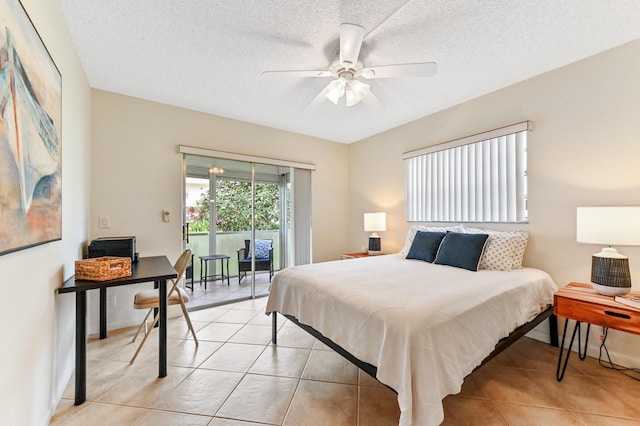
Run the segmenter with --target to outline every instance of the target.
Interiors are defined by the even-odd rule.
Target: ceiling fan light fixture
[[[343,78],[338,78],[330,83],[327,87],[327,92],[326,90],[325,96],[335,104],[337,105],[340,98],[345,94],[346,82]]]
[[[323,102],[325,97],[338,106],[341,97],[346,96],[345,103],[347,107],[355,105],[367,97],[370,91],[368,85],[356,79],[361,77],[365,79],[410,78],[429,77],[435,75],[439,66],[434,62],[426,62],[382,65],[365,67],[363,60],[358,60],[366,30],[360,25],[343,22],[340,26],[339,53],[338,58],[331,62],[328,70],[284,70],[264,71],[261,75],[291,75],[301,77],[333,77],[337,79],[332,81],[320,91],[309,105],[316,105]],[[380,105],[378,98],[372,93],[367,101],[367,106]],[[394,15],[410,1],[405,1],[403,5],[390,15]],[[379,24],[367,34],[378,28]],[[382,21],[387,21],[389,17]]]
[[[349,107],[357,104],[359,101],[353,91],[349,89],[349,90],[346,91],[346,106]]]
[[[350,81],[346,90],[346,107],[352,106],[358,104],[361,100],[365,98],[370,91],[370,86],[357,80]]]

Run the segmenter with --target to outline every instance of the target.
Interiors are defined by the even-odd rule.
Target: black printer
[[[105,237],[92,240],[88,247],[88,257],[93,258],[107,256],[126,257],[130,257],[133,263],[137,262],[138,258],[135,245],[136,240],[136,236],[127,236],[125,237]]]

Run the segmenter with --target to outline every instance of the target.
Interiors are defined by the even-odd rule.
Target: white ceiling
[[[353,142],[592,55],[640,37],[640,1],[633,0],[271,0],[58,0],[91,87],[344,143]],[[366,81],[385,108],[376,111],[363,102],[350,108],[327,101],[316,108],[305,108],[331,79],[262,77],[261,71],[284,69],[326,70],[338,54],[339,25],[345,22],[359,24],[365,28],[365,38],[360,57],[367,66],[429,61],[438,62],[438,73],[430,78],[382,79]]]

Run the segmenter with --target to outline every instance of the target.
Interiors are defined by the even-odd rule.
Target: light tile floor
[[[110,332],[106,340],[89,339],[88,351],[87,403],[77,407],[73,405],[73,377],[70,382],[51,421],[51,425],[199,425],[222,426],[277,425],[297,426],[310,425],[396,425],[399,417],[396,395],[290,322],[281,320],[278,347],[270,344],[270,318],[264,315],[265,298],[191,312],[200,343],[196,348],[181,317],[169,320],[168,377],[157,379],[157,338],[150,338],[133,366],[127,362],[138,345],[130,342],[136,327]],[[599,366],[597,360],[589,358],[581,362],[573,355],[564,380],[559,384],[555,378],[557,348],[524,337],[489,363],[466,378],[461,393],[444,398],[445,425],[640,425],[640,383]]]
[[[190,285],[185,289],[190,300],[187,304],[188,310],[199,309],[205,307],[218,305],[238,300],[247,299],[251,297],[251,293],[250,276],[248,275],[239,283],[237,275],[230,277],[229,282],[220,280],[208,281],[205,289],[204,284],[196,280],[191,290]],[[257,297],[269,295],[268,294],[270,284],[268,272],[256,272],[256,278],[255,293]]]

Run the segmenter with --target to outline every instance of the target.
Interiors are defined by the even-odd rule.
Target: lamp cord
[[[640,368],[633,368],[621,366],[613,363],[611,357],[607,348],[605,344],[607,338],[608,332],[608,328],[603,326],[603,331],[600,338],[601,342],[598,361],[601,366],[605,368],[615,370],[628,377],[635,380],[640,381],[640,377],[637,377],[629,373],[632,372],[640,375]],[[603,361],[603,350],[606,355],[607,361]]]

